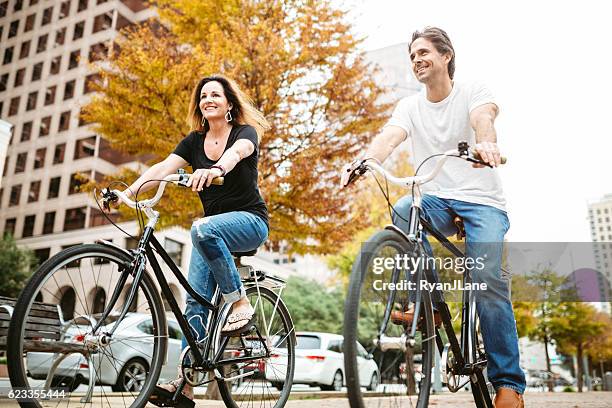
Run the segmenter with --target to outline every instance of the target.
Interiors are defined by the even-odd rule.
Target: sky
[[[506,195],[511,227],[506,239],[516,242],[575,242],[590,241],[587,203],[612,192],[612,77],[612,25],[609,21],[608,2],[599,0],[568,1],[520,0],[510,2],[488,1],[461,1],[339,0],[339,4],[349,11],[348,19],[353,25],[355,33],[365,38],[363,50],[372,50],[408,41],[413,31],[428,26],[437,26],[446,30],[453,42],[456,54],[456,80],[477,79],[484,82],[496,96],[500,109],[496,124],[499,146],[509,163],[499,169]]]

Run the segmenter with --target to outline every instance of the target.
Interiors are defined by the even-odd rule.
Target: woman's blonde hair
[[[260,140],[266,130],[270,129],[270,125],[261,111],[254,107],[251,98],[241,91],[237,84],[232,80],[220,75],[213,75],[200,80],[193,91],[189,107],[189,113],[187,119],[191,131],[208,131],[209,125],[207,121],[203,121],[203,115],[199,106],[201,89],[206,83],[215,81],[221,84],[224,90],[225,95],[232,108],[230,111],[232,117],[231,124],[250,125],[254,127]]]

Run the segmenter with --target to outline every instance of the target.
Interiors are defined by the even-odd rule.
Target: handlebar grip
[[[482,162],[482,159],[480,155],[477,151],[473,150],[471,152],[473,156],[476,160],[481,160]],[[503,156],[501,156],[501,164],[506,164],[507,160],[507,158]]]

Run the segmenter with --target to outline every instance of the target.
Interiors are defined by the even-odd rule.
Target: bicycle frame
[[[127,312],[128,306],[135,295],[146,264],[145,257],[149,262],[162,291],[183,333],[193,355],[192,368],[196,369],[215,370],[220,367],[234,363],[249,362],[261,358],[260,354],[254,357],[237,357],[229,359],[221,359],[228,337],[224,338],[214,356],[211,358],[213,344],[219,344],[218,333],[211,333],[211,328],[216,327],[221,319],[225,318],[231,305],[220,306],[220,297],[218,289],[215,293],[211,302],[202,297],[193,289],[174,262],[153,234],[153,225],[147,225],[133,254],[135,260],[120,278],[100,321],[104,320],[116,304],[128,274],[134,275],[134,281],[126,302],[117,321],[121,321]],[[168,266],[183,288],[200,304],[211,312],[207,325],[207,337],[204,344],[204,353],[200,351],[199,344],[192,334],[191,326],[183,314],[170,289],[167,280],[155,255],[154,250],[160,256],[164,263]],[[108,335],[111,336],[118,325],[116,324]],[[262,343],[268,355],[269,351],[264,341]],[[104,244],[114,245],[100,240]],[[100,328],[95,327],[94,332]],[[261,338],[261,333],[257,333]]]

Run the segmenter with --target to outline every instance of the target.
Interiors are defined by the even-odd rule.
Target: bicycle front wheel
[[[69,248],[57,254],[42,265],[27,284],[16,303],[7,339],[8,367],[13,388],[24,390],[25,399],[20,401],[21,406],[30,407],[97,406],[144,407],[160,374],[167,347],[167,328],[163,305],[153,280],[145,272],[128,307],[131,312],[119,321],[119,313],[128,301],[128,296],[134,283],[131,268],[132,257],[120,249],[98,244],[87,244]],[[115,290],[119,285],[121,292],[109,315],[105,319],[102,313],[108,306]],[[116,327],[113,336],[106,334]],[[99,328],[94,333],[94,328],[99,323]]]
[[[246,289],[247,297],[255,310],[256,315],[254,326],[257,330],[242,336],[231,338],[225,349],[225,355],[232,357],[258,356],[262,357],[246,362],[236,363],[226,367],[224,374],[225,378],[243,376],[232,381],[218,381],[219,390],[226,406],[231,408],[246,407],[282,408],[287,401],[292,388],[295,364],[295,344],[296,340],[294,328],[289,312],[281,298],[269,288],[252,286]]]
[[[430,391],[435,343],[433,313],[429,292],[422,291],[418,326],[414,345],[410,346],[407,341],[412,326],[404,320],[391,319],[392,313],[403,319],[404,311],[412,309],[417,299],[416,290],[409,282],[414,282],[411,276],[416,272],[410,259],[420,259],[421,249],[412,245],[396,231],[386,230],[377,233],[363,244],[352,270],[345,306],[344,331],[344,357],[347,376],[346,383],[351,408],[378,407],[412,407],[423,408],[427,406]],[[364,400],[362,387],[374,393]]]

